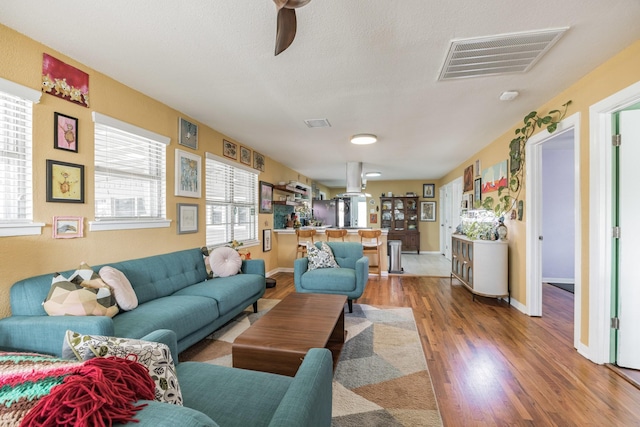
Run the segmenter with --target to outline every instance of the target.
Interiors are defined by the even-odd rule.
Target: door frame
[[[612,270],[611,262],[612,250],[612,227],[613,223],[611,209],[613,201],[611,192],[612,184],[612,161],[611,138],[613,131],[612,115],[617,112],[640,102],[640,81],[590,106],[590,116],[590,196],[589,210],[590,214],[589,229],[589,352],[587,357],[594,362],[601,364],[610,362],[611,329],[610,324],[611,314]]]
[[[575,113],[561,121],[554,133],[550,133],[545,130],[533,136],[529,139],[525,148],[525,154],[527,159],[526,172],[526,199],[525,203],[526,221],[526,282],[527,314],[531,316],[542,316],[542,246],[539,237],[542,233],[542,145],[566,132],[573,131],[574,157],[573,161],[574,173],[574,276],[575,283],[574,304],[574,347],[582,352],[587,350],[580,346],[582,307],[580,303],[582,297],[581,274],[581,235],[580,154],[580,113]]]

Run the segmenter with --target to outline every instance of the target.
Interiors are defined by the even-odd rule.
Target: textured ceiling
[[[275,58],[276,9],[272,0],[122,0],[100,1],[72,0],[1,0],[0,22],[156,99],[311,178],[330,186],[345,185],[346,161],[363,161],[365,171],[382,171],[382,177],[368,180],[438,179],[513,126],[530,110],[535,109],[640,37],[640,3],[636,0],[539,0],[533,3],[519,0],[450,1],[400,0],[315,0],[297,10],[298,32],[292,46]],[[437,80],[452,40],[563,27],[570,28],[557,44],[526,73],[441,81]],[[353,147],[347,140],[354,133],[378,134],[378,144]],[[309,129],[303,120],[327,118],[332,128]],[[497,99],[504,90],[517,90],[521,94],[515,101],[502,102]]]

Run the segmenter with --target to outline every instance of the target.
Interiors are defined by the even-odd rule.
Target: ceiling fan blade
[[[276,56],[288,48],[295,39],[297,23],[295,11],[294,9],[283,8],[278,11],[277,22],[276,44],[275,47],[275,56]]]

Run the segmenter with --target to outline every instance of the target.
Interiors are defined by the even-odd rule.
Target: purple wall
[[[542,277],[544,281],[574,283],[574,155],[573,144],[553,140],[543,145],[542,156],[542,183],[543,187],[542,204],[542,214],[543,218],[542,229],[544,238],[542,249]]]

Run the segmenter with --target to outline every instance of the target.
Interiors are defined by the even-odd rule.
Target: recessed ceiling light
[[[368,172],[364,175],[367,177],[377,177],[381,176],[381,172]]]
[[[376,135],[370,134],[356,134],[351,137],[351,143],[359,145],[363,145],[375,143],[377,139]]]
[[[506,91],[502,93],[499,98],[502,101],[510,101],[516,98],[519,94],[519,92],[517,91]]]

